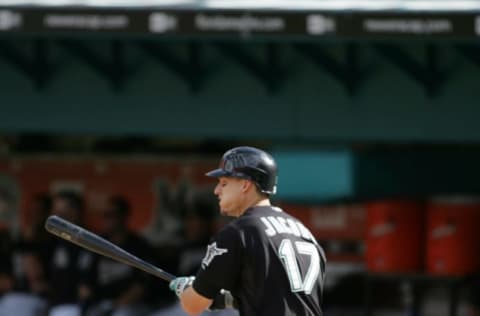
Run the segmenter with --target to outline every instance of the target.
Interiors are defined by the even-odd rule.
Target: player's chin
[[[225,209],[221,207],[220,208],[220,214],[223,215],[228,215],[228,211]]]
[[[220,214],[223,215],[228,215],[228,209],[220,204],[219,207],[220,205]]]

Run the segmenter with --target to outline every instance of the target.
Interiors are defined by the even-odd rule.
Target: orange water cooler
[[[426,261],[427,272],[431,274],[440,275],[463,275],[475,272],[480,268],[480,221],[480,199],[468,198],[437,198],[431,200],[428,204],[427,218]]]
[[[366,263],[369,271],[378,272],[416,272],[421,270],[423,266],[424,224],[424,203],[415,201],[405,200],[385,200],[366,203],[367,215],[366,246]]]

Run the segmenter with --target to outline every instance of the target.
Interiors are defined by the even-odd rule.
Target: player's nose
[[[215,187],[214,192],[214,194],[218,196],[220,193],[221,188],[219,184],[218,183]]]

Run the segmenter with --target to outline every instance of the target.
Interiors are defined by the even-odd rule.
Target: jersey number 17
[[[303,292],[306,294],[310,294],[319,276],[320,270],[320,257],[315,245],[311,243],[302,241],[297,241],[293,243],[290,239],[283,239],[278,250],[279,256],[283,263],[290,282],[291,290],[293,292]],[[297,260],[298,255],[310,256],[310,264],[303,280]]]

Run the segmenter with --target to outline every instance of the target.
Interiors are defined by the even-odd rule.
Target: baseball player
[[[271,205],[269,197],[276,192],[277,176],[277,166],[271,155],[259,149],[251,147],[237,147],[227,151],[223,156],[218,169],[208,172],[207,176],[219,178],[214,193],[218,198],[222,215],[236,217],[212,238],[200,268],[195,276],[178,277],[170,283],[170,287],[177,295],[184,310],[190,315],[197,315],[205,310],[232,307],[237,308],[241,316],[322,315],[321,306],[326,264],[324,252],[310,232],[302,223],[279,208]]]

